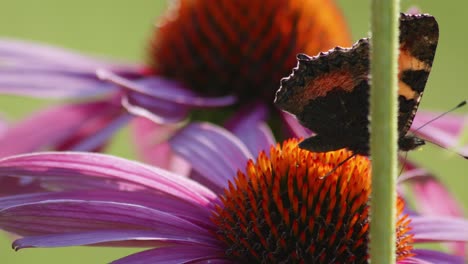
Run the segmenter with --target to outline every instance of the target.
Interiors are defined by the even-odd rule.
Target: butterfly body
[[[317,152],[323,152],[345,148],[349,149],[356,154],[369,155],[369,100],[370,82],[369,69],[370,65],[369,54],[370,47],[368,39],[362,39],[350,48],[343,48],[339,47],[313,57],[302,54],[298,54],[298,65],[290,76],[281,80],[281,86],[276,94],[275,103],[279,108],[292,114],[306,127],[312,130],[315,135],[301,142],[299,147]],[[423,92],[433,61],[438,38],[438,28],[435,19],[428,15],[410,15],[402,14],[400,18],[400,42],[398,95],[399,105],[398,123],[399,135],[398,144],[400,150],[411,150],[425,144],[423,140],[411,135],[407,135]]]

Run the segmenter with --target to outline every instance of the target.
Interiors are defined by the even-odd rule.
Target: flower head
[[[153,71],[158,74],[183,83],[188,87],[207,96],[219,96],[233,94],[239,98],[239,103],[243,104],[253,101],[262,101],[271,106],[280,78],[286,75],[295,64],[296,54],[300,52],[310,52],[314,54],[339,45],[348,45],[350,38],[344,21],[333,1],[301,0],[273,0],[266,3],[244,0],[236,1],[224,0],[208,3],[202,0],[192,1],[174,1],[171,9],[157,26],[150,47],[150,64]]]
[[[348,156],[348,152],[342,150],[325,154],[317,154],[298,149],[296,139],[271,147],[269,153],[260,154],[255,161],[247,145],[228,131],[206,123],[190,125],[182,130],[170,141],[179,154],[194,160],[194,180],[157,168],[106,155],[87,153],[43,153],[14,156],[0,160],[0,177],[34,178],[47,190],[39,193],[18,194],[0,198],[0,228],[24,236],[13,243],[15,248],[84,245],[117,245],[154,247],[148,250],[119,259],[115,263],[163,263],[169,259],[185,262],[199,262],[214,261],[228,263],[275,261],[299,262],[303,259],[324,262],[366,263],[368,235],[369,162],[366,157],[355,157],[326,177],[322,176]],[[418,261],[462,263],[461,258],[440,252],[413,248],[414,243],[422,241],[468,241],[467,222],[459,218],[434,218],[416,215],[406,216],[399,201],[399,225],[395,227],[399,236],[397,253],[400,264]],[[251,128],[259,136],[269,137],[260,124]]]
[[[154,138],[159,140],[138,141],[143,153],[150,153],[149,147],[167,149],[166,139],[170,137],[167,128],[161,128],[161,124],[180,122],[189,116],[190,110],[216,108],[216,111],[205,111],[199,118],[214,121],[209,116],[213,113],[220,113],[219,108],[237,103],[233,116],[223,113],[215,121],[230,119],[226,126],[230,129],[234,126],[236,118],[255,103],[272,106],[272,100],[280,78],[289,72],[295,63],[295,56],[299,52],[317,53],[335,46],[349,44],[349,36],[343,19],[334,3],[327,0],[305,0],[269,1],[265,4],[244,0],[233,2],[229,0],[205,1],[180,0],[174,1],[155,29],[149,48],[147,65],[131,65],[93,58],[62,49],[7,39],[0,40],[0,93],[26,95],[35,97],[87,99],[79,103],[55,107],[37,114],[13,126],[4,138],[4,142],[17,142],[22,140],[21,136],[51,120],[64,116],[65,121],[54,126],[41,127],[41,133],[20,144],[3,144],[0,156],[4,156],[32,151],[65,149],[85,151],[100,150],[114,133],[132,119],[131,114],[144,117],[156,123],[153,127],[154,135],[149,137],[148,129],[136,131],[137,137]],[[261,117],[266,120],[272,107]],[[146,161],[155,162],[154,157],[145,157]],[[174,167],[157,161],[158,166]]]

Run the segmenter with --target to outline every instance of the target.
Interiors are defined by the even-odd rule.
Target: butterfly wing
[[[398,93],[399,95],[399,113],[398,120],[399,134],[400,138],[405,137],[410,128],[422,96],[428,78],[431,70],[438,42],[439,32],[438,25],[434,17],[426,14],[419,14],[415,15],[401,14],[400,19],[400,38],[399,73]]]
[[[368,82],[369,62],[369,39],[361,39],[351,48],[344,48],[338,47],[325,53],[312,57],[302,54],[298,54],[298,64],[290,76],[281,80],[281,88],[276,92],[275,104],[280,108],[294,115],[305,126],[314,131],[317,135],[307,139],[299,145],[303,148],[317,152],[324,152],[344,148],[363,154],[367,153],[368,145],[368,96],[369,86]]]

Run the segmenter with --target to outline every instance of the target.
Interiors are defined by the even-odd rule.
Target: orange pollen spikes
[[[222,198],[223,206],[218,207],[212,218],[218,228],[217,237],[227,245],[226,253],[235,260],[253,263],[367,263],[368,255],[369,208],[368,201],[370,194],[370,163],[367,157],[357,155],[342,165],[336,168],[338,164],[353,153],[343,150],[324,153],[314,153],[298,148],[298,140],[292,139],[284,142],[282,146],[278,145],[271,147],[269,157],[263,151],[255,162],[249,160],[245,173],[238,172],[234,182],[230,182]],[[412,237],[407,234],[409,221],[405,215],[399,218],[398,234],[399,242],[397,256],[403,258],[410,256]],[[399,199],[399,216],[404,206],[403,200]]]
[[[271,105],[281,78],[289,73],[296,63],[296,56],[299,52],[314,54],[338,46],[350,46],[350,37],[343,18],[333,1],[321,0],[276,0],[262,1],[240,0],[218,0],[214,1],[198,0],[176,0],[156,27],[154,36],[151,40],[149,64],[154,73],[180,82],[205,96],[220,96],[230,94],[236,94],[241,102],[261,99]]]

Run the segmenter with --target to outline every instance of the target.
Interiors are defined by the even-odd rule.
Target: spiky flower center
[[[288,140],[281,146],[271,147],[269,158],[265,153],[261,153],[255,163],[249,160],[245,174],[239,171],[233,183],[230,183],[222,199],[223,206],[218,207],[212,219],[218,227],[218,238],[227,245],[227,254],[234,259],[248,263],[368,263],[368,248],[369,210],[368,203],[370,192],[369,160],[362,156],[357,156],[337,168],[335,167],[352,153],[342,150],[325,153],[314,153],[297,148],[297,140]],[[398,259],[410,256],[412,237],[406,233],[409,222],[406,217],[401,217],[397,229],[399,233]]]
[[[331,1],[301,0],[276,0],[262,1],[240,0],[218,0],[214,1],[198,0],[181,0],[173,2],[172,8],[157,26],[150,48],[150,65],[155,73],[183,83],[190,88],[206,96],[237,95],[242,103],[246,101],[263,100],[269,105],[273,102],[274,94],[278,88],[280,79],[290,73],[291,68],[296,64],[296,55],[300,52],[314,54],[338,45],[349,45],[349,36],[343,19],[335,4]]]

